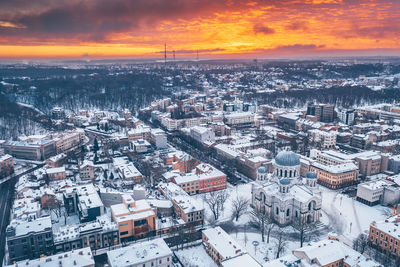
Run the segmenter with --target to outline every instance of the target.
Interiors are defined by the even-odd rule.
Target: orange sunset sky
[[[197,49],[201,57],[234,58],[309,56],[364,55],[400,55],[400,1],[342,0],[220,0],[18,0],[2,0],[0,4],[0,58],[79,58],[86,54],[93,58],[124,57],[158,58],[163,56],[163,47],[166,42],[169,56],[174,49],[177,58],[187,58],[195,56]]]

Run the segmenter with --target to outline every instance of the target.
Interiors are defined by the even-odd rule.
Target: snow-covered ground
[[[261,264],[263,264],[268,261],[272,260],[276,258],[276,251],[278,240],[272,237],[271,236],[268,244],[266,235],[265,237],[265,242],[262,242],[261,234],[257,233],[249,233],[239,232],[238,234],[234,233],[230,235],[242,246],[242,248],[246,251],[255,259]],[[297,240],[296,242],[292,241],[285,241],[285,248],[279,257],[289,254],[292,250],[300,247],[300,244]],[[256,244],[256,246],[253,245]]]
[[[175,255],[177,256],[184,266],[191,267],[216,267],[217,265],[207,253],[204,248],[205,247],[202,244],[195,246],[181,250],[179,250],[175,251]]]
[[[322,188],[322,200],[323,218],[322,222],[331,225],[337,233],[342,235],[347,239],[351,241],[361,233],[368,231],[371,222],[383,220],[391,214],[391,209],[380,205],[373,206],[371,207],[355,200],[356,199],[350,198],[346,195],[341,194],[336,191],[329,190],[329,189]],[[326,213],[329,218],[326,218]]]

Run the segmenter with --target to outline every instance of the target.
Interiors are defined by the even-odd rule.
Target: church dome
[[[307,173],[307,178],[312,179],[317,179],[317,174],[315,172],[311,171]]]
[[[289,185],[291,182],[291,180],[289,179],[281,179],[279,180],[281,185]]]
[[[281,166],[293,166],[300,165],[300,160],[297,154],[291,151],[282,151],[278,153],[278,154],[275,158],[276,165],[277,164]]]
[[[260,174],[264,174],[268,172],[267,168],[262,166],[263,167],[259,167],[258,170],[258,171]]]

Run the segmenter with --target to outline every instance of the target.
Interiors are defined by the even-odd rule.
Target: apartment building
[[[240,263],[240,265],[236,265],[237,266],[262,266],[247,253],[235,240],[220,227],[219,227],[210,228],[202,231],[202,241],[206,251],[218,266],[235,266],[235,265],[231,265],[235,263]]]
[[[310,167],[310,171],[317,173],[318,182],[322,185],[332,189],[336,189],[351,185],[358,179],[358,168],[355,164],[351,163],[347,163],[336,165],[325,165],[315,162]]]
[[[51,217],[43,217],[30,221],[12,221],[6,231],[6,240],[8,251],[8,256],[9,262],[19,261],[21,260],[38,258],[42,255],[51,255],[54,245],[52,228]]]
[[[62,180],[66,179],[66,174],[65,167],[58,167],[54,168],[50,168],[46,169],[46,173],[50,181],[55,181]]]
[[[94,170],[95,172],[95,167],[92,161],[86,160],[84,160],[80,166],[79,164],[79,176],[81,180],[89,180],[93,181],[95,179]]]
[[[166,197],[171,201],[174,207],[174,211],[177,218],[181,218],[186,223],[190,223],[194,225],[202,225],[204,221],[204,212],[203,203],[195,199],[190,196],[179,186],[173,183],[160,183],[158,186],[158,190]]]
[[[329,132],[323,131],[316,129],[312,129],[314,130],[309,130],[308,133],[309,143],[316,146],[320,147],[322,149],[327,149],[334,148],[336,145],[336,136],[337,136],[336,132]]]
[[[136,201],[129,195],[122,195],[122,203],[110,206],[113,221],[118,224],[119,239],[122,241],[127,240],[146,237],[150,233],[156,230],[156,212],[146,200],[140,200]]]
[[[79,185],[81,186],[67,187],[62,189],[63,195],[64,204],[68,214],[78,214],[81,222],[95,221],[97,217],[103,215],[105,212],[104,204],[101,200],[99,195],[93,184]]]
[[[107,252],[108,263],[110,267],[130,267],[134,266],[147,267],[155,266],[164,267],[171,267],[175,265],[172,262],[172,255],[173,255],[171,250],[162,238],[158,238],[150,241],[140,242],[131,245]]]
[[[8,141],[3,144],[6,153],[18,158],[30,160],[40,161],[45,160],[50,157],[56,154],[55,140],[46,139],[32,140],[27,139],[26,141]]]
[[[66,252],[49,256],[45,256],[37,259],[20,261],[8,266],[11,267],[23,266],[38,267],[70,266],[81,267],[94,267],[95,263],[94,258],[90,249],[91,248],[81,248],[83,249],[74,250]]]
[[[111,222],[109,217],[106,215],[98,217],[96,221],[82,224],[64,226],[54,231],[53,235],[54,239],[54,252],[64,252],[88,247],[93,250],[110,247],[119,243],[118,227],[115,222]]]
[[[400,217],[397,215],[387,219],[383,221],[377,222],[373,222],[370,224],[368,240],[369,244],[374,247],[379,248],[384,254],[393,256],[397,258],[399,257],[400,249],[400,227],[399,225],[400,221]]]
[[[177,173],[176,176],[171,179],[174,183],[178,184],[184,191],[190,195],[205,193],[213,191],[221,190],[226,189],[227,185],[227,177],[224,173],[208,164],[200,163],[195,168],[191,173]]]
[[[0,156],[0,178],[3,177],[5,177],[9,175],[14,172],[14,164],[13,157],[10,155],[7,154]]]

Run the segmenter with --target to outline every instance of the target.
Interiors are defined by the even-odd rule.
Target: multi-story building
[[[136,153],[144,153],[148,152],[152,150],[152,146],[151,145],[148,141],[142,139],[138,139],[136,140],[130,140],[129,142],[129,146],[130,150]]]
[[[307,115],[311,115],[317,117],[318,121],[327,122],[332,122],[334,119],[334,105],[330,104],[309,104],[307,108]]]
[[[190,136],[197,141],[201,143],[213,144],[215,141],[215,135],[212,129],[210,128],[198,126],[197,126],[190,128]]]
[[[203,204],[197,200],[188,195],[182,188],[177,185],[173,183],[160,183],[158,186],[158,190],[165,196],[172,201],[174,208],[175,215],[179,218],[183,219],[185,223],[189,223],[195,225],[199,225],[203,224],[204,220],[204,211]]]
[[[310,170],[316,173],[320,184],[332,189],[340,188],[351,185],[358,179],[358,168],[355,164],[351,163],[347,163],[336,165],[326,165],[319,163],[315,162],[310,166]]]
[[[342,109],[336,114],[338,115],[338,119],[345,124],[350,125],[352,125],[354,123],[354,119],[355,111],[354,109]]]
[[[224,123],[230,126],[248,126],[254,124],[255,120],[255,114],[250,112],[236,112],[228,114],[227,113],[224,117]]]
[[[78,214],[81,222],[95,221],[97,217],[104,214],[104,205],[92,183],[73,187],[67,187],[62,189],[63,194],[64,204],[68,214]]]
[[[384,254],[393,256],[399,259],[400,253],[400,238],[398,234],[400,231],[400,216],[396,215],[385,220],[377,222],[373,222],[370,224],[368,240],[369,244],[374,247],[379,248]]]
[[[20,261],[8,266],[9,267],[25,266],[36,267],[48,267],[61,266],[59,267],[65,266],[88,267],[94,267],[95,263],[93,255],[90,248],[84,248],[61,253],[59,254],[49,256],[45,256],[37,259]]]
[[[159,149],[164,149],[168,147],[167,140],[167,136],[166,134],[163,130],[159,129],[152,129],[150,134],[150,138],[149,141]]]
[[[50,168],[46,169],[46,173],[47,175],[49,180],[52,181],[62,180],[66,179],[66,174],[65,167],[57,167],[55,168]]]
[[[5,152],[17,158],[39,161],[44,160],[56,154],[55,140],[43,139],[39,140],[14,141],[9,141],[4,143],[3,145]]]
[[[109,247],[115,245],[119,243],[118,227],[115,222],[111,222],[109,217],[106,215],[98,217],[96,221],[87,223],[70,226],[68,225],[60,228],[54,232],[54,249],[56,253],[61,252],[73,250],[88,247],[93,250]]]
[[[13,157],[10,155],[6,154],[1,156],[0,157],[0,178],[5,177],[9,175],[14,172],[14,166]]]
[[[170,179],[177,184],[186,192],[191,195],[226,189],[227,185],[227,177],[224,173],[208,164],[200,163],[195,168],[191,173],[178,173]]]
[[[52,225],[50,217],[43,217],[30,221],[12,221],[6,231],[6,240],[8,251],[9,262],[19,261],[21,260],[38,258],[42,255],[52,255],[54,245],[53,238]]]
[[[81,180],[91,180],[93,181],[95,177],[94,174],[95,167],[92,161],[86,160],[84,160],[80,166],[79,164],[79,176]]]
[[[129,161],[126,157],[121,157],[119,158],[113,158],[113,163],[115,168],[116,168],[121,179],[136,182],[134,183],[139,183],[143,180],[143,176],[139,171],[133,164],[133,163]]]
[[[150,241],[140,242],[131,245],[107,252],[108,263],[110,267],[130,267],[134,266],[147,267],[155,266],[164,267],[171,267],[175,265],[172,262],[172,252],[165,242],[162,238],[157,238]]]
[[[234,259],[238,260],[241,264],[236,266],[261,266],[258,262],[253,259],[235,240],[220,227],[219,226],[214,228],[210,228],[202,231],[202,240],[206,251],[218,266],[232,266],[232,262],[228,264],[224,265],[223,263]]]
[[[314,129],[308,131],[309,141],[310,144],[320,147],[320,148],[325,149],[334,148],[336,145],[336,136],[337,136],[336,132],[327,132],[316,129]]]
[[[113,221],[118,224],[119,239],[122,241],[127,240],[146,237],[150,234],[155,236],[154,230],[156,230],[156,212],[150,205],[146,200],[142,200],[134,201],[132,197],[128,195],[122,195],[122,203],[110,206]]]
[[[360,184],[357,187],[357,200],[365,204],[372,206],[377,204],[390,205],[397,204],[400,200],[400,189],[398,185],[388,180],[376,180],[378,181],[373,181]]]

